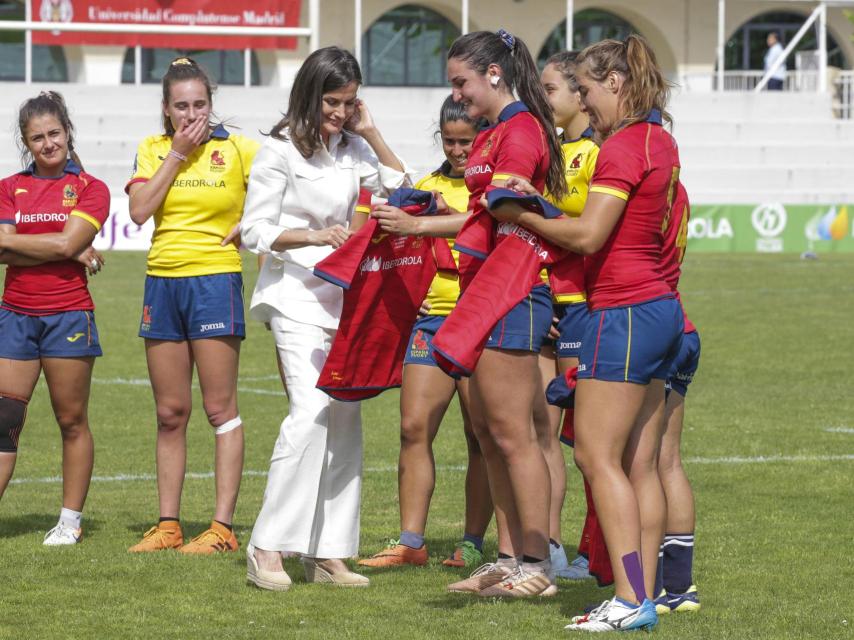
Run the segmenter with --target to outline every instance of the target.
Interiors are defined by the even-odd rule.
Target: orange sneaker
[[[426,544],[416,549],[400,544],[399,541],[391,540],[386,549],[366,559],[359,560],[357,565],[378,568],[409,565],[420,566],[426,565],[428,557]]]
[[[239,544],[232,530],[214,521],[209,529],[194,538],[180,549],[180,553],[193,554],[212,554],[222,552],[230,552],[237,551]]]
[[[158,524],[147,531],[140,542],[128,549],[128,551],[133,553],[146,552],[152,552],[170,549],[179,549],[183,544],[183,536],[180,524],[176,521],[166,521]]]

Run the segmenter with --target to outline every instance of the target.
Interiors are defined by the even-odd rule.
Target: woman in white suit
[[[362,77],[356,59],[348,52],[334,46],[312,52],[296,75],[285,117],[274,127],[253,162],[242,225],[242,242],[253,252],[271,256],[263,264],[251,303],[251,313],[256,319],[270,323],[286,379],[290,411],[282,423],[273,452],[264,500],[247,549],[247,580],[261,588],[285,591],[292,583],[282,566],[282,553],[301,553],[307,582],[328,582],[343,586],[366,586],[369,579],[351,572],[341,559],[358,554],[362,447],[360,404],[336,402],[315,387],[338,326],[342,305],[341,289],[312,275],[313,266],[341,244],[367,219],[351,220],[361,186],[381,196],[411,182],[404,165],[387,146],[364,104],[356,98]]]

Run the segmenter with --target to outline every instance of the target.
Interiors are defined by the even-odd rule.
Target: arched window
[[[160,83],[163,76],[170,62],[181,55],[191,57],[207,71],[217,85],[244,85],[244,52],[240,50],[187,50],[156,48],[143,48],[141,58],[141,83]],[[122,68],[122,83],[134,83],[134,48],[127,48]],[[251,57],[251,85],[260,85],[260,73],[257,57],[253,50]]]
[[[622,18],[605,10],[587,9],[573,15],[573,50],[579,50],[595,42],[610,38],[622,40],[632,33],[639,32],[631,24]],[[539,53],[538,58],[538,64],[542,68],[550,56],[566,49],[566,20],[564,19],[549,35]]]
[[[726,45],[725,68],[735,70],[763,69],[764,56],[767,50],[766,38],[769,32],[776,31],[781,37],[781,43],[785,47],[804,23],[807,16],[791,12],[767,12],[755,17],[738,28]],[[807,32],[787,60],[787,68],[794,69],[796,64],[795,53],[799,51],[818,49],[818,26],[817,22]],[[828,32],[828,64],[842,68],[849,68],[842,51],[832,35]]]
[[[460,34],[460,30],[443,16],[429,9],[416,5],[404,5],[387,12],[374,22],[364,34],[362,44],[363,63],[362,68],[365,83],[371,85],[402,86],[443,86],[447,84],[446,71],[447,52],[453,42]]]
[[[21,81],[25,79],[25,35],[23,31],[1,31],[0,36],[0,81]],[[63,48],[59,46],[41,45],[32,45],[32,79],[37,82],[68,82],[68,70]],[[22,3],[12,2],[4,2],[0,0],[0,20],[24,20],[24,7]]]

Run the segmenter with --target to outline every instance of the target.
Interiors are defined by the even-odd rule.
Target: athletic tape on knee
[[[16,453],[18,448],[18,439],[23,427],[25,420],[28,401],[20,397],[8,395],[0,395],[0,452]]]
[[[221,435],[229,432],[241,426],[242,426],[242,421],[239,415],[234,418],[217,427],[214,428],[215,435]]]

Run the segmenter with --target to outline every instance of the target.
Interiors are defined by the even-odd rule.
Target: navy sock
[[[424,544],[424,537],[423,535],[408,531],[402,531],[400,537],[400,544],[415,549],[421,548]]]
[[[663,543],[659,550],[654,586],[653,588],[652,599],[656,598],[660,595],[663,588],[663,576],[664,558]]]
[[[179,518],[175,517],[160,517],[159,520],[160,523],[167,522],[174,522],[179,523]]]
[[[532,556],[524,555],[522,557],[522,562],[527,563],[533,564],[542,562],[544,560],[541,558],[537,558]]]
[[[663,545],[664,555],[663,584],[665,589],[671,593],[685,593],[693,583],[692,573],[694,534],[666,534]]]
[[[555,548],[556,549],[560,548],[561,545],[556,541],[555,540],[550,538],[549,540],[550,546]]]
[[[213,521],[217,523],[228,529],[229,531],[233,531],[233,526],[232,524],[228,524],[218,520]]]
[[[498,552],[497,557],[500,560],[507,560],[513,558],[513,556],[500,552]]]
[[[477,536],[468,533],[464,533],[463,541],[467,541],[472,543],[476,547],[478,551],[482,551],[483,545],[483,536]]]

